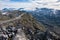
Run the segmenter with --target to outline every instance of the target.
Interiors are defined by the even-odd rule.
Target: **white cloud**
[[[49,8],[56,9],[60,10],[60,2],[57,1],[59,0],[35,0],[34,2],[38,4],[38,6],[39,8],[42,4],[42,7]]]
[[[25,8],[27,10],[34,10],[35,9],[37,4],[32,2],[28,2],[30,3],[26,2],[22,3],[23,2],[0,2],[1,6],[0,5],[0,9],[7,8],[17,8],[15,9],[21,8]]]
[[[30,1],[32,2],[26,2],[28,3],[24,2],[26,3],[18,2],[9,2],[11,0],[6,0],[4,1],[0,1],[0,9],[7,7],[8,8],[17,8],[15,9],[21,8],[25,8],[27,10],[35,10],[36,7],[41,8],[45,7],[46,8],[59,9],[60,11],[60,2],[56,2],[59,0],[33,0],[35,1],[31,0]],[[7,2],[5,1],[9,1]]]

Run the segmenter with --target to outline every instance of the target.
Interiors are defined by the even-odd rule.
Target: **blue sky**
[[[30,0],[0,0],[0,1],[4,1],[7,2],[5,1],[14,2],[30,2]]]
[[[29,2],[29,0],[11,0],[9,1],[16,2]]]
[[[59,0],[0,0],[0,9],[7,8],[16,8],[16,9],[20,8],[24,8],[26,10],[35,10],[37,8],[35,7],[40,8],[48,8],[55,9],[59,9],[60,11],[60,4]]]
[[[21,2],[29,2],[29,0],[12,0],[10,1]]]

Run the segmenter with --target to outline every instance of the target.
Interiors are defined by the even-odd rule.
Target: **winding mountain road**
[[[21,16],[25,15],[23,14],[25,13],[22,14],[15,18],[9,20],[1,21],[0,20],[0,24],[6,23],[12,21],[19,19],[21,19]]]

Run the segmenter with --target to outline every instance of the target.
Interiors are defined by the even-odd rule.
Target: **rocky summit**
[[[28,13],[29,12],[23,12],[15,10],[16,11],[8,12],[4,12],[3,14],[1,13],[0,17],[1,15],[0,20],[1,18],[0,23],[0,40],[60,40],[60,36],[57,32],[56,34],[57,31],[51,30],[45,27],[45,25],[40,22],[37,21],[37,19],[35,19],[33,15]],[[6,14],[5,15],[5,13],[6,13]],[[58,28],[58,30],[59,30],[59,29]]]

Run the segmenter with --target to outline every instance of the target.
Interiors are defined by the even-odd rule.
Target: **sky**
[[[14,9],[24,8],[26,10],[35,10],[37,8],[47,8],[56,9],[60,10],[60,1],[58,0],[0,0],[0,10],[4,8],[16,8]]]

